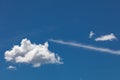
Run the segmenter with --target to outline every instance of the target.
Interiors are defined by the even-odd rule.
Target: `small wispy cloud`
[[[7,69],[12,70],[16,70],[16,67],[11,65],[7,67]]]
[[[92,31],[90,31],[89,36],[89,38],[91,38],[96,34]]]
[[[96,41],[110,41],[117,40],[116,36],[112,33],[110,34],[104,35],[99,37],[94,40]]]
[[[81,48],[92,50],[96,51],[103,52],[107,53],[120,55],[120,50],[115,50],[107,48],[98,47],[89,45],[81,44],[81,43],[67,42],[60,40],[58,40],[50,39],[50,41],[61,44],[72,46],[76,47]]]

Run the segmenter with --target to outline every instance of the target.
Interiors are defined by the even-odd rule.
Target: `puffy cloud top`
[[[18,45],[14,45],[12,49],[11,50],[7,50],[5,53],[5,57],[6,61],[11,62],[19,63],[23,63],[32,64],[33,67],[39,67],[44,64],[61,64],[62,62],[61,63],[61,58],[59,56],[52,52],[48,50],[48,42],[44,43],[44,45],[40,44],[38,44],[38,45],[34,43],[33,45],[30,40],[26,39],[23,39],[21,42],[20,46]]]

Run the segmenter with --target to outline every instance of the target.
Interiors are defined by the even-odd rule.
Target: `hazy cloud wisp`
[[[92,38],[95,34],[93,31],[90,31],[89,38]]]
[[[7,69],[12,70],[16,70],[16,67],[11,65],[10,66],[9,65]]]

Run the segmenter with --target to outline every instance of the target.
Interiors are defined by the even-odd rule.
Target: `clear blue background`
[[[105,47],[117,50],[120,49],[120,41],[108,42],[95,42],[92,40],[88,38],[89,33],[91,30],[95,32],[96,33],[95,37],[106,34],[113,33],[117,36],[118,39],[120,39],[120,1],[110,0],[0,0],[0,80],[120,80],[120,56],[118,55],[114,55],[83,49],[57,44],[50,42],[49,43],[50,47],[49,48],[52,52],[59,54],[63,60],[61,60],[65,63],[61,65],[44,65],[39,68],[32,68],[31,65],[21,64],[15,64],[13,63],[11,64],[17,66],[17,70],[13,71],[8,70],[6,69],[11,63],[6,62],[4,59],[4,52],[7,50],[11,49],[14,45],[19,44],[22,39],[26,38],[30,39],[33,43],[42,44],[49,39],[53,38],[54,39],[61,39],[67,41],[74,41],[86,44],[88,44],[100,47]]]

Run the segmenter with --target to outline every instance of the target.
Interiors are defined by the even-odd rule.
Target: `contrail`
[[[79,43],[70,42],[66,42],[62,40],[58,40],[50,39],[49,41],[61,44],[72,46],[82,48],[96,51],[110,53],[111,54],[115,54],[120,55],[120,50],[114,50],[107,48],[97,47],[89,45],[87,45]]]

